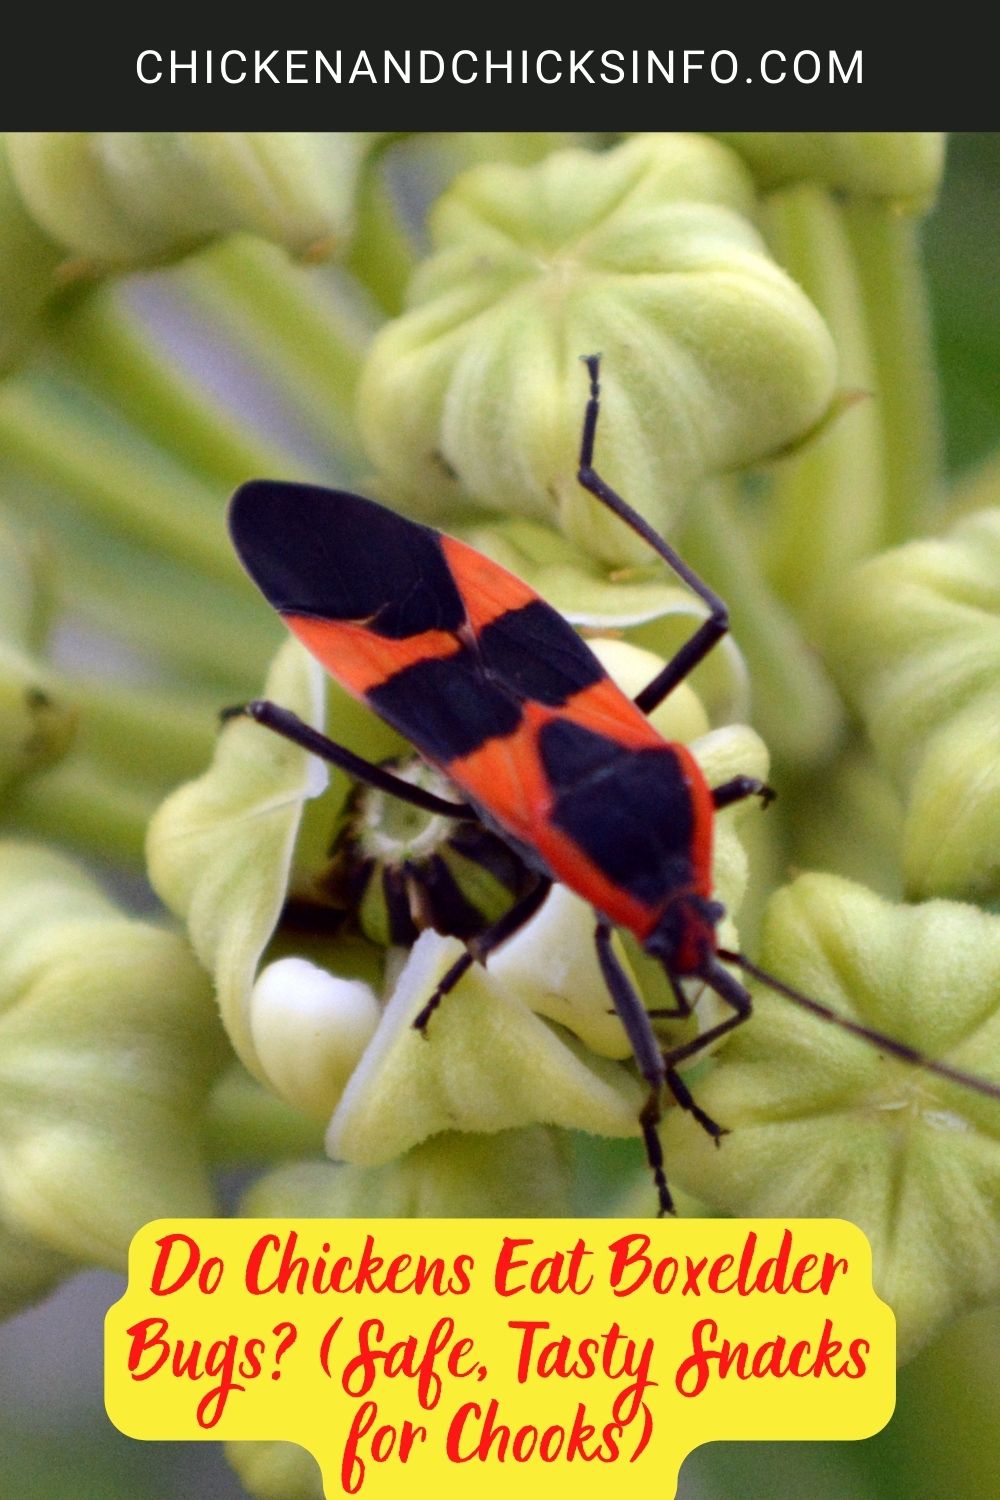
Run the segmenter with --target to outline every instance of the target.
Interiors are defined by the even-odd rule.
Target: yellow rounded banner
[[[327,1496],[391,1496],[410,1480],[433,1487],[438,1500],[466,1492],[471,1476],[481,1497],[506,1494],[515,1481],[520,1500],[543,1496],[559,1474],[579,1497],[607,1494],[616,1477],[646,1478],[667,1498],[687,1453],[706,1441],[863,1438],[882,1428],[895,1400],[895,1328],[891,1311],[872,1291],[870,1247],[858,1227],[838,1220],[202,1220],[159,1221],[145,1226],[131,1242],[128,1289],[106,1317],[106,1404],[111,1421],[127,1435],[145,1439],[282,1439],[310,1449],[321,1466]]]

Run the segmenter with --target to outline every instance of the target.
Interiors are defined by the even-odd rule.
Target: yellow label
[[[284,1439],[310,1449],[322,1468],[327,1495],[397,1496],[406,1482],[432,1487],[437,1500],[466,1493],[472,1479],[478,1497],[550,1495],[553,1481],[571,1483],[574,1496],[607,1495],[616,1478],[646,1479],[667,1500],[686,1454],[708,1440],[864,1438],[879,1430],[891,1416],[895,1395],[895,1329],[892,1313],[872,1292],[870,1246],[857,1226],[838,1220],[629,1221],[625,1220],[304,1220],[166,1220],[146,1225],[131,1243],[128,1289],[106,1319],[106,1405],[114,1425],[135,1439]]]

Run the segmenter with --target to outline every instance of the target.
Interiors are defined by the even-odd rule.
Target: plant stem
[[[836,692],[788,611],[769,589],[739,516],[720,485],[704,486],[684,523],[679,549],[689,565],[708,580],[730,607],[733,633],[746,659],[753,688],[753,722],[776,756],[795,763],[815,762],[830,754],[840,731],[842,712]]]
[[[26,779],[5,795],[4,824],[19,834],[49,840],[101,859],[142,868],[146,826],[161,797],[153,787],[126,786],[119,775],[109,775],[104,767],[78,753],[73,753],[52,769]]]
[[[331,280],[319,269],[294,265],[276,246],[238,236],[189,260],[177,272],[182,282],[267,371],[294,411],[307,421],[328,452],[341,464],[356,468],[364,463],[354,426],[354,399],[365,347],[373,329],[337,295]]]
[[[386,315],[395,316],[403,309],[406,287],[416,263],[415,247],[402,219],[394,196],[378,163],[373,162],[362,178],[357,201],[358,223],[346,262],[347,268],[366,289]]]
[[[74,509],[72,503],[29,484],[6,483],[0,497],[33,541],[59,613],[79,617],[100,632],[122,640],[131,654],[147,652],[166,673],[238,696],[256,690],[282,635],[281,627],[243,576],[227,587],[133,544]],[[75,670],[81,650],[59,651],[61,663]]]
[[[21,471],[60,494],[79,511],[158,553],[201,571],[209,577],[230,583],[242,576],[220,518],[215,522],[210,515],[217,499],[195,476],[174,475],[126,448],[117,436],[60,398],[57,392],[26,375],[9,379],[0,390],[0,452]]]
[[[68,606],[107,632],[123,637],[130,647],[141,647],[185,678],[196,677],[205,688],[215,683],[238,696],[256,690],[282,635],[265,609],[220,608],[220,601],[204,598],[191,579],[186,587],[173,588],[168,573],[150,587],[148,582],[127,590],[115,586],[122,581],[113,569],[80,566],[66,584],[64,595]]]
[[[826,190],[808,184],[772,194],[767,200],[766,221],[769,238],[779,261],[809,295],[833,334],[839,357],[841,391],[860,393],[860,399],[834,417],[828,428],[774,467],[768,540],[769,576],[782,595],[810,621],[820,621],[826,613],[830,594],[846,569],[881,546],[885,526],[886,488],[881,399],[867,324],[867,312],[842,207]]]
[[[163,791],[202,772],[210,761],[218,727],[219,703],[214,697],[205,702],[183,695],[94,678],[75,678],[71,684],[72,694],[83,710],[81,739],[86,750],[103,765],[161,786]]]
[[[59,345],[76,377],[89,389],[96,391],[143,433],[212,486],[225,493],[249,477],[262,474],[293,474],[295,459],[289,452],[262,439],[257,430],[228,413],[193,376],[169,359],[140,317],[127,305],[119,288],[108,286],[76,301],[55,325]]]
[[[211,1096],[206,1127],[206,1144],[210,1159],[225,1166],[270,1163],[308,1155],[322,1156],[324,1127],[302,1115],[260,1085],[237,1064],[224,1075]]]
[[[933,522],[941,500],[942,452],[940,416],[927,295],[919,241],[919,223],[885,203],[854,199],[844,208],[844,219],[852,242],[874,356],[887,490],[886,524],[882,543],[890,546],[925,532]]]

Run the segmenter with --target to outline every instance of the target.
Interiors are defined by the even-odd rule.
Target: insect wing
[[[690,881],[691,869],[674,867],[695,846],[708,879],[710,807],[697,807],[697,837],[688,798],[703,789],[695,767],[681,747],[669,746],[610,678],[572,627],[521,580],[464,543],[355,495],[310,486],[258,481],[243,487],[231,502],[230,525],[236,548],[250,575],[297,636],[343,686],[363,700],[456,783],[485,816],[531,855],[536,866],[562,880],[616,921],[642,934],[653,920],[665,882]]]
[[[450,772],[492,740],[512,738],[523,724],[526,704],[557,711],[585,690],[601,686],[605,712],[633,714],[641,730],[651,733],[572,628],[527,585],[465,544],[401,517],[362,497],[312,486],[255,481],[236,492],[230,510],[230,527],[238,555],[263,594],[332,675],[413,743],[426,758]]]

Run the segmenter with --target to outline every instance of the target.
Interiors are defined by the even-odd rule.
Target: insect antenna
[[[741,970],[801,1008],[913,1066],[920,1068],[988,1097],[1000,1100],[1000,1085],[930,1057],[907,1044],[845,1016],[829,1006],[807,995],[755,964],[738,951],[718,949],[718,957],[725,962],[738,966]]]

